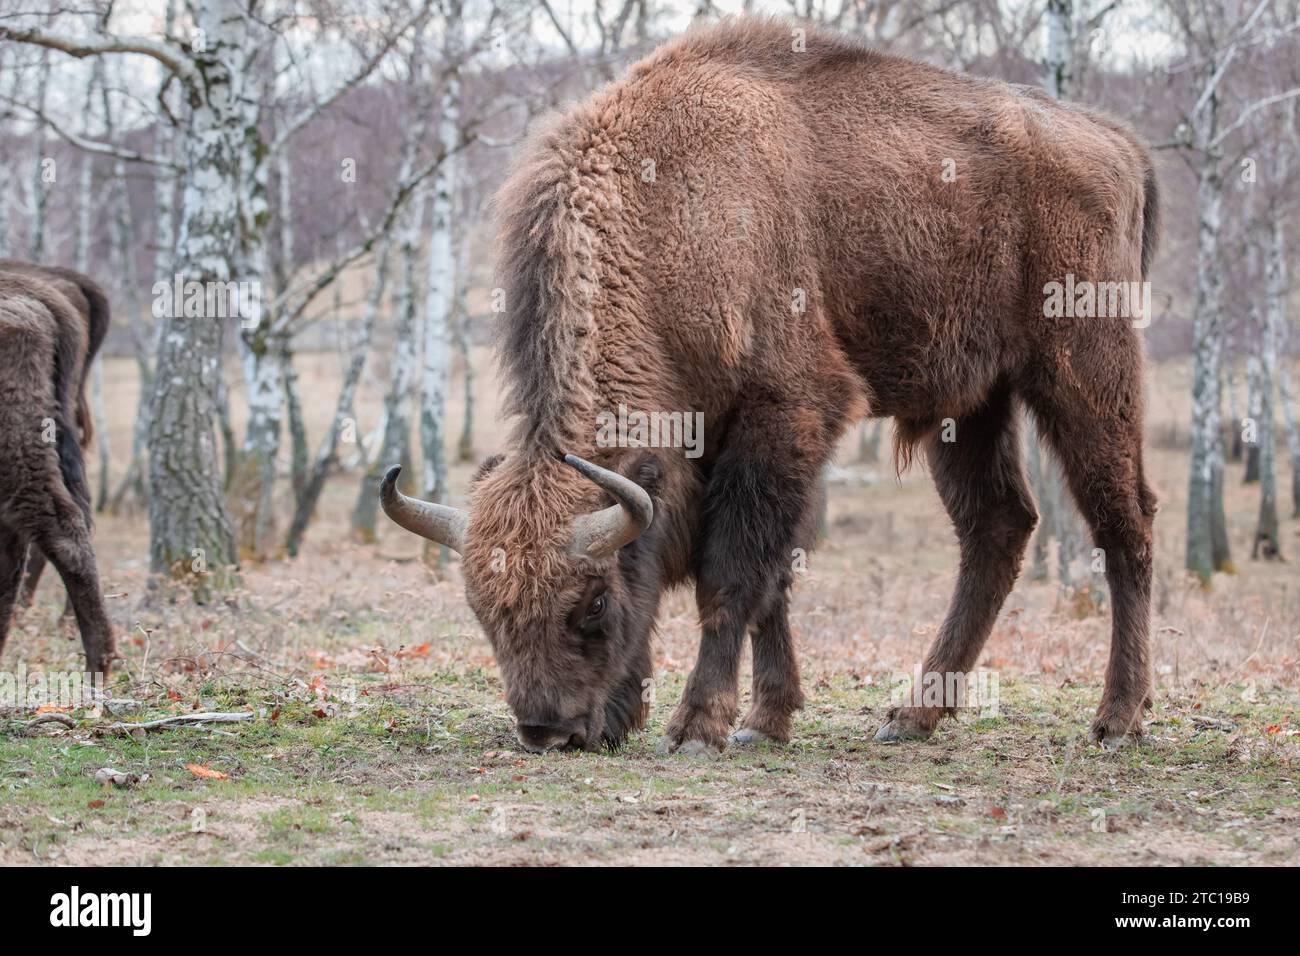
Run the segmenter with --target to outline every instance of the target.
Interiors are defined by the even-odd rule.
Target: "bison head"
[[[645,721],[651,664],[649,644],[663,579],[660,545],[662,523],[652,529],[660,471],[657,460],[646,452],[632,463],[634,479],[568,454],[561,460],[544,455],[492,460],[482,468],[473,483],[470,512],[406,497],[395,486],[400,467],[391,468],[380,485],[384,513],[404,528],[461,553],[468,601],[492,643],[522,746],[531,751],[616,746]]]

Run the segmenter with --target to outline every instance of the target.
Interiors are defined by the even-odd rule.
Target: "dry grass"
[[[792,615],[810,698],[790,748],[735,751],[710,764],[653,756],[653,742],[694,659],[697,634],[689,593],[671,595],[656,643],[660,690],[651,728],[616,755],[517,755],[489,648],[461,597],[457,568],[436,581],[416,562],[417,542],[386,523],[374,548],[347,543],[346,522],[358,488],[354,475],[330,483],[301,558],[244,568],[244,589],[219,606],[144,605],[148,532],[141,517],[102,517],[96,532],[102,572],[125,661],[112,693],[140,701],[142,717],[206,707],[254,709],[249,725],[121,738],[100,733],[103,721],[78,711],[74,729],[46,725],[32,737],[18,734],[26,714],[0,715],[0,863],[33,862],[765,862],[1238,863],[1295,861],[1300,802],[1294,777],[1300,612],[1295,565],[1252,562],[1247,557],[1258,497],[1233,468],[1228,507],[1240,573],[1203,592],[1180,573],[1187,457],[1164,437],[1186,419],[1186,368],[1170,364],[1152,372],[1150,472],[1161,494],[1154,649],[1159,696],[1145,746],[1114,756],[1087,747],[1083,735],[1100,691],[1108,638],[1108,617],[1085,612],[1051,586],[1021,582],[1008,601],[981,662],[1001,679],[1001,716],[946,724],[931,742],[900,749],[872,744],[893,675],[916,665],[939,623],[954,579],[956,546],[923,468],[901,480],[832,489],[829,538],[798,585]],[[64,599],[52,578],[9,638],[5,667],[79,669],[79,645],[56,621]],[[320,436],[331,411],[340,358],[318,354],[303,361],[302,378],[312,436]],[[135,385],[130,363],[114,361],[106,376],[114,449],[127,448]],[[482,362],[479,448],[495,451],[501,439],[491,370]],[[100,791],[90,778],[103,765],[152,776],[131,789]],[[361,432],[377,417],[381,375],[362,392]],[[1300,521],[1285,521],[1283,551],[1300,558]],[[195,762],[221,769],[229,780],[198,781],[183,766]],[[461,489],[471,467],[461,465],[452,477]]]

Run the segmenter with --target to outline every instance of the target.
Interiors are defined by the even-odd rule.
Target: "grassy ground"
[[[377,547],[346,542],[346,518],[357,490],[351,476],[330,484],[303,557],[244,568],[243,589],[215,607],[145,599],[147,530],[140,516],[103,517],[96,531],[102,571],[124,661],[109,688],[122,713],[67,712],[68,721],[35,724],[32,709],[0,709],[0,863],[918,863],[1288,863],[1300,858],[1300,693],[1300,598],[1295,566],[1247,560],[1257,492],[1231,480],[1228,503],[1240,573],[1203,592],[1179,573],[1186,455],[1168,429],[1184,420],[1182,368],[1171,365],[1153,378],[1151,470],[1161,491],[1153,648],[1158,692],[1143,746],[1113,754],[1086,745],[1086,729],[1100,693],[1109,617],[1047,585],[1022,581],[1009,599],[980,664],[1000,679],[999,714],[947,722],[930,742],[890,748],[873,743],[895,675],[915,665],[941,620],[954,575],[956,546],[924,473],[832,488],[829,539],[796,587],[793,617],[808,698],[789,748],[734,749],[717,760],[655,756],[654,745],[694,659],[697,633],[689,594],[668,597],[655,643],[658,690],[650,727],[617,753],[529,755],[518,752],[490,650],[464,604],[455,565],[437,580],[419,565],[411,537],[384,527]],[[78,642],[58,621],[63,595],[51,578],[11,633],[3,668],[80,669]],[[123,733],[108,726],[197,710],[248,711],[251,721],[208,728]],[[127,445],[133,386],[126,365],[112,365],[108,382],[115,448]],[[303,369],[314,435],[328,416],[334,359],[323,358]],[[141,778],[120,787],[94,780],[105,767]],[[1300,522],[1284,525],[1285,553],[1300,556]],[[485,425],[479,441],[485,452],[498,446],[496,426]],[[362,402],[363,431],[372,420],[376,388]],[[493,389],[485,386],[484,422],[494,421]]]

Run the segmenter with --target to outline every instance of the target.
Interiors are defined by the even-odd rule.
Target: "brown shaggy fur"
[[[791,713],[802,701],[785,613],[792,550],[807,542],[820,471],[846,426],[863,414],[896,418],[900,463],[922,445],[961,541],[961,572],[954,600],[924,670],[971,670],[1015,576],[1036,515],[1022,470],[1015,407],[1023,402],[1036,414],[1106,557],[1115,608],[1111,661],[1094,735],[1111,743],[1138,732],[1150,688],[1147,635],[1154,500],[1142,472],[1141,339],[1127,318],[1044,318],[1044,285],[1050,281],[1125,281],[1143,279],[1155,243],[1156,201],[1151,163],[1137,136],[1113,120],[1025,89],[875,53],[831,32],[810,30],[800,51],[784,22],[745,19],[689,32],[536,133],[500,197],[507,294],[501,349],[517,422],[511,454],[476,480],[464,567],[468,597],[492,641],[525,742],[538,747],[616,742],[645,718],[645,703],[627,695],[649,675],[648,638],[661,589],[693,578],[703,632],[699,659],[667,734],[669,749],[723,747],[738,710],[737,668],[743,639],[751,634],[756,660],[753,708],[739,737],[789,739]],[[657,516],[650,532],[603,562],[570,556],[563,548],[574,515],[608,503],[557,457],[569,451],[652,484]],[[621,404],[636,410],[703,412],[704,455],[596,447],[597,414]],[[907,707],[892,713],[882,739],[929,735],[943,710]],[[602,589],[615,616],[595,629],[576,624]],[[955,422],[956,442],[939,439],[945,418]]]
[[[90,448],[94,435],[94,425],[87,390],[92,364],[107,333],[110,321],[110,310],[108,300],[100,286],[87,276],[71,269],[10,259],[0,259],[0,275],[5,273],[39,279],[60,292],[80,317],[86,329],[84,342],[85,354],[81,361],[82,372],[76,407],[75,421],[80,435],[80,445],[84,452]],[[30,607],[46,563],[45,555],[37,548],[30,548],[19,602]],[[73,611],[70,601],[65,607],[64,616],[72,615]]]
[[[76,410],[76,423],[81,434],[82,449],[89,449],[94,436],[93,418],[88,401],[87,386],[92,364],[106,336],[110,321],[110,310],[107,298],[100,286],[86,275],[64,267],[44,266],[13,259],[0,259],[0,272],[29,276],[43,280],[62,293],[81,318],[86,328],[86,353],[82,362],[82,375]]]
[[[63,578],[81,632],[89,671],[107,672],[113,655],[113,636],[103,604],[90,536],[90,506],[75,421],[88,345],[88,326],[61,289],[34,276],[0,272],[0,651],[7,634],[29,544],[47,556]]]

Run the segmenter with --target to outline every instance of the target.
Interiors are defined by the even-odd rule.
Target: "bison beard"
[[[1154,496],[1142,475],[1142,342],[1128,317],[1066,318],[1044,314],[1043,287],[1068,275],[1089,283],[1143,280],[1156,243],[1157,197],[1150,159],[1138,137],[1118,122],[1026,88],[960,75],[867,50],[833,33],[808,29],[804,47],[793,50],[789,24],[747,18],[687,33],[536,134],[499,198],[506,304],[499,341],[515,423],[511,453],[476,476],[467,512],[431,505],[427,523],[409,523],[419,504],[391,498],[395,520],[462,552],[467,598],[492,642],[524,744],[535,749],[618,741],[645,716],[632,692],[649,669],[649,638],[662,589],[693,580],[702,633],[699,656],[664,738],[667,751],[721,749],[739,713],[739,657],[748,634],[755,658],[751,708],[732,741],[787,740],[802,698],[787,613],[792,561],[815,525],[818,476],[847,425],[863,414],[894,417],[899,467],[922,447],[961,543],[957,590],[923,670],[947,675],[972,670],[1018,570],[1036,515],[1021,464],[1018,406],[1032,410],[1105,557],[1113,601],[1111,656],[1093,737],[1112,746],[1138,735],[1152,685],[1147,651]],[[705,423],[703,456],[596,446],[598,416],[620,407],[700,412]],[[653,524],[613,552],[575,553],[579,530],[615,504],[570,453],[637,482],[653,497]],[[945,707],[899,707],[890,712],[877,740],[928,737]]]
[[[0,273],[0,652],[4,644],[30,544],[54,564],[65,584],[80,629],[89,671],[107,673],[114,652],[112,631],[103,604],[90,536],[90,494],[86,484],[75,423],[89,332],[87,324],[56,285],[17,271]],[[47,423],[54,426],[53,442],[48,440]]]

